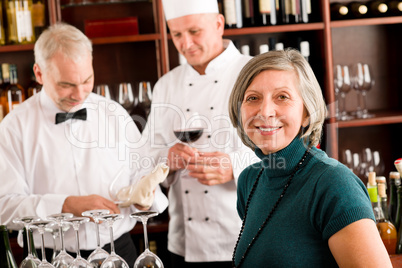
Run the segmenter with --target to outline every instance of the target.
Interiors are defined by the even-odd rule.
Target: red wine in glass
[[[175,136],[182,142],[188,143],[197,141],[202,135],[203,131],[203,129],[201,128],[186,128],[188,129],[174,130],[174,132]]]

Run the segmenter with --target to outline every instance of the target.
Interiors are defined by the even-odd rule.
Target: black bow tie
[[[70,119],[74,118],[75,119],[86,120],[87,118],[87,112],[86,108],[84,108],[79,110],[74,113],[58,113],[56,114],[55,123],[58,124]]]

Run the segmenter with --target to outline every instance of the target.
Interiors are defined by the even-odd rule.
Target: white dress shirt
[[[0,125],[0,222],[14,229],[19,228],[12,223],[13,218],[36,215],[44,219],[49,215],[61,212],[63,204],[67,196],[74,195],[81,196],[95,194],[111,199],[108,190],[110,183],[119,171],[123,170],[120,183],[123,187],[133,181],[134,175],[137,170],[131,163],[131,157],[134,145],[142,137],[128,113],[117,103],[95,94],[91,93],[82,106],[87,109],[87,120],[71,119],[55,125],[55,114],[61,112],[46,93],[45,87],[41,92],[28,99],[12,112],[6,116]],[[80,226],[80,247],[84,250],[90,250],[96,247],[95,223],[91,222]],[[136,221],[128,216],[135,209],[132,205],[131,208],[120,209],[125,218],[114,223],[114,240],[133,228]],[[162,212],[167,206],[167,199],[159,189],[156,193],[153,209]],[[65,246],[67,250],[75,252],[75,239],[74,232],[71,227],[65,234]],[[109,232],[106,224],[100,224],[100,239],[102,245],[110,242]],[[46,239],[46,246],[52,248],[53,244],[48,233]],[[39,246],[39,236],[35,235],[35,244]]]
[[[198,113],[202,119],[205,129],[200,139],[191,145],[202,151],[220,151],[230,155],[235,180],[220,185],[208,186],[201,184],[195,179],[189,176],[187,171],[176,171],[173,176],[168,177],[164,184],[170,185],[169,194],[169,211],[170,217],[168,239],[168,250],[184,257],[187,262],[195,262],[227,261],[231,260],[232,253],[240,230],[241,222],[236,210],[236,182],[241,171],[251,163],[256,161],[255,155],[250,149],[243,145],[230,121],[228,113],[228,100],[237,76],[241,69],[251,58],[240,54],[230,40],[224,40],[225,51],[208,64],[205,75],[201,75],[188,64],[181,65],[164,75],[156,84],[154,88],[152,108],[146,127],[143,132],[143,141],[147,147],[143,151],[152,157],[149,161],[165,161],[169,148],[178,142],[173,132],[174,119],[178,114],[184,118],[194,112]]]

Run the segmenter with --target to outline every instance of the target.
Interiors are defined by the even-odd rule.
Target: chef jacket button
[[[205,221],[209,221],[209,217],[207,217],[206,216]]]
[[[187,190],[186,189],[185,194],[188,194],[190,192]]]
[[[218,80],[216,80],[213,82],[218,83]]]
[[[209,135],[206,137],[211,138],[211,135]]]
[[[189,86],[192,86],[194,84],[190,83]]]
[[[208,190],[205,190],[204,193],[207,194],[208,192]]]
[[[191,110],[188,108],[185,110],[188,112]]]
[[[193,219],[190,217],[189,216],[188,221],[191,221]]]
[[[215,109],[213,108],[215,107],[210,107],[211,110]]]

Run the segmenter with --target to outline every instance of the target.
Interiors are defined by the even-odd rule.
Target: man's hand
[[[213,185],[222,184],[234,179],[233,174],[232,164],[229,155],[219,151],[217,152],[201,152],[197,155],[191,158],[187,167],[190,172],[189,175],[195,178],[197,178],[200,183],[207,185]]]
[[[170,172],[176,171],[178,170],[187,168],[188,163],[191,158],[195,156],[198,152],[195,148],[193,148],[181,143],[177,143],[169,149],[168,156],[167,164],[168,164]]]
[[[109,210],[111,214],[119,214],[120,210],[118,206],[112,201],[98,195],[89,195],[87,196],[70,196],[66,198],[62,208],[62,213],[71,213],[75,216],[82,216],[82,212],[90,210],[101,209],[105,209]]]

